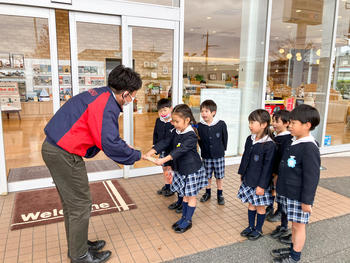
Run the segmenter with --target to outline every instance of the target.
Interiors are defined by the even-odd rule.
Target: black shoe
[[[178,221],[176,222],[172,225],[172,229],[174,230],[179,226]],[[191,223],[192,225],[192,220]]]
[[[249,226],[241,232],[240,235],[244,237],[247,237],[254,229]]]
[[[180,206],[178,206],[175,210],[175,212],[179,214],[182,213],[182,209],[183,207],[181,202]]]
[[[106,242],[103,240],[89,241],[89,239],[87,243],[89,247],[90,252],[91,251],[96,251],[100,250],[105,246]]]
[[[280,222],[281,220],[281,213],[280,211],[276,211],[274,214],[267,218],[267,221],[272,222]]]
[[[281,226],[277,226],[275,230],[273,230],[271,234],[270,234],[272,238],[274,238],[275,239],[285,235],[288,233],[288,229],[284,227]]]
[[[174,195],[174,191],[173,193],[170,189],[165,189],[162,194],[166,197],[170,197],[170,196]]]
[[[262,232],[261,232],[257,230],[254,230],[250,233],[249,233],[247,237],[249,238],[247,239],[254,241],[260,238],[261,236],[262,238]]]
[[[71,263],[102,263],[107,261],[110,257],[112,252],[110,251],[104,251],[98,252],[88,251],[85,255],[79,258],[71,260]]]
[[[279,239],[279,241],[283,244],[290,245],[292,242],[292,234],[287,234],[289,235],[281,236]]]
[[[200,202],[204,202],[208,201],[211,197],[211,195],[206,192],[207,193],[204,193],[200,200]]]
[[[274,263],[296,263],[298,262],[294,260],[289,256],[281,256],[283,257],[276,258],[271,261]]]
[[[168,206],[168,209],[172,210],[176,209],[181,206],[182,206],[182,204],[177,202],[177,201],[173,203]]]
[[[157,194],[159,195],[163,195],[163,193],[166,189],[166,188],[165,184],[161,189],[157,190]]]
[[[181,228],[178,226],[173,230],[177,233],[183,233],[190,229],[192,226],[192,222],[190,222],[188,226],[184,228]]]
[[[88,246],[88,250],[93,252],[96,251],[100,250],[105,246],[106,242],[104,240],[100,240],[92,241],[88,240],[87,242]],[[69,251],[67,253],[68,258],[70,258]]]
[[[273,215],[273,206],[267,206],[266,209],[265,218],[267,219]]]
[[[291,249],[287,247],[285,248],[275,249],[270,252],[271,256],[273,256],[275,258],[284,257],[289,256],[291,250],[289,250]]]
[[[217,200],[219,205],[224,205],[225,203],[224,197],[221,195],[217,197],[219,198]]]

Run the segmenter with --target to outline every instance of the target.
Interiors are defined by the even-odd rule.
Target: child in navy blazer
[[[306,238],[306,224],[308,223],[320,175],[320,154],[318,146],[310,131],[314,129],[320,122],[320,116],[316,108],[303,104],[294,109],[290,114],[290,121],[289,130],[294,137],[291,145],[286,148],[280,163],[276,188],[278,201],[282,204],[282,209],[287,215],[288,221],[292,221],[292,238],[293,242],[290,248],[284,248],[272,250],[271,253],[274,258],[272,262],[281,263],[294,263],[299,261],[301,256],[301,252],[304,246]]]
[[[157,108],[159,117],[156,121],[153,134],[153,145],[164,139],[169,136],[170,132],[175,127],[171,124],[171,120],[172,102],[168,99],[164,98],[157,101]],[[171,162],[163,164],[163,176],[165,184],[161,189],[157,190],[157,194],[166,196],[167,197],[172,196],[174,193],[170,190],[170,186],[172,178]],[[171,149],[166,149],[159,154],[161,158],[167,156]]]
[[[278,169],[281,161],[282,155],[285,150],[292,142],[292,136],[288,130],[288,127],[290,122],[289,118],[290,112],[286,110],[279,110],[273,114],[272,119],[272,125],[274,129],[274,140],[276,144],[276,154],[274,166],[273,171],[273,189],[274,189],[272,193],[275,199],[276,193],[276,186],[278,175]],[[277,201],[277,209],[275,213],[273,213],[273,203],[271,206],[271,216],[267,216],[267,220],[270,222],[276,222],[280,221],[281,223],[271,234],[271,238],[279,238],[282,236],[287,237],[286,235],[288,232],[288,224],[287,215],[282,210],[282,205]]]
[[[179,104],[172,110],[172,120],[174,128],[169,136],[152,147],[154,148],[145,155],[146,158],[151,155],[160,152],[169,147],[172,149],[169,154],[163,158],[156,159],[156,164],[161,165],[172,160],[172,167],[174,171],[174,175],[171,186],[171,190],[178,193],[180,197],[183,197],[182,210],[182,215],[181,219],[174,223],[172,227],[176,233],[183,233],[192,227],[192,219],[196,206],[196,197],[201,188],[206,187],[208,182],[202,162],[197,150],[198,136],[192,125],[195,125],[195,120],[190,108],[184,104]]]
[[[217,107],[216,103],[212,100],[206,100],[201,103],[200,108],[201,116],[203,120],[198,124],[199,144],[201,151],[201,155],[208,178],[208,185],[205,192],[199,201],[205,202],[211,198],[211,188],[212,174],[214,173],[217,185],[217,201],[219,205],[224,205],[225,201],[223,195],[223,179],[225,175],[225,151],[227,148],[228,135],[227,131],[227,127],[224,121],[215,118]]]
[[[272,170],[274,162],[275,150],[275,146],[269,126],[270,126],[270,114],[265,110],[259,109],[252,112],[248,117],[249,123],[249,128],[252,134],[246,139],[245,147],[238,173],[240,174],[242,183],[237,196],[244,203],[248,202],[248,218],[249,226],[241,232],[241,236],[247,237],[250,240],[256,240],[262,236],[262,229],[266,212],[265,207],[272,203],[270,184],[272,177]],[[257,222],[255,225],[255,218],[257,218]]]

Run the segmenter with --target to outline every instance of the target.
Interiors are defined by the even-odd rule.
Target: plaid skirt
[[[213,159],[203,159],[203,162],[206,172],[208,178],[211,179],[212,177],[213,172],[216,179],[223,179],[225,175],[225,158],[223,157],[219,158]]]
[[[308,224],[310,215],[310,213],[302,211],[301,202],[297,200],[290,199],[283,196],[277,194],[276,198],[276,202],[277,202],[282,205],[282,210],[287,216],[288,221],[290,221],[298,223]]]
[[[247,202],[255,206],[268,206],[271,204],[273,204],[273,200],[270,189],[265,189],[264,195],[258,196],[255,191],[256,188],[251,187],[247,186],[243,183],[242,183],[239,189],[237,196],[243,203]]]
[[[204,166],[202,166],[197,172],[187,175],[182,175],[177,172],[175,172],[171,186],[171,191],[176,192],[178,193],[180,197],[187,196],[197,196],[200,190],[208,185],[208,179],[205,172]]]

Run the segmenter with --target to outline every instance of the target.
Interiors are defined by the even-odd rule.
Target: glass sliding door
[[[54,29],[54,13],[49,10],[24,7],[7,6],[0,4],[0,94],[3,132],[5,148],[5,159],[9,181],[33,179],[30,174],[25,172],[28,167],[44,165],[41,156],[41,145],[45,137],[43,129],[53,114],[55,101],[58,97],[56,83],[54,66],[52,54],[56,47],[52,45],[52,38],[55,34]]]
[[[159,117],[157,111],[157,103],[160,99],[164,98],[168,99],[174,103],[178,103],[172,93],[176,77],[174,69],[175,55],[174,49],[175,33],[175,23],[167,23],[163,21],[153,21],[138,19],[136,20],[129,20],[129,40],[132,51],[130,55],[132,59],[131,63],[135,71],[141,75],[142,83],[142,87],[137,93],[136,99],[133,104],[133,113],[128,116],[132,116],[133,126],[133,143],[135,147],[145,151],[149,150],[153,144],[153,131],[156,120]],[[141,161],[134,164],[134,168],[153,166],[153,164],[147,161]]]
[[[286,108],[289,110],[302,103],[313,105],[319,110],[321,116],[321,120],[320,124],[313,133],[317,141],[322,145],[322,136],[328,85],[329,79],[334,18],[336,1],[332,0],[326,0],[322,1],[314,0],[285,0],[281,1],[273,1],[270,40],[268,74],[268,79],[266,90],[266,109],[273,113],[273,111],[282,108]]]
[[[72,70],[73,95],[95,88],[106,86],[108,81],[108,76],[111,70],[122,63],[122,56],[121,25],[120,17],[116,16],[110,16],[72,12],[70,12],[70,30],[71,40]],[[88,161],[99,160],[110,160],[102,151],[93,158],[87,159]],[[119,119],[119,128],[120,136],[123,137],[123,114]],[[66,93],[62,94],[63,99]]]
[[[335,44],[336,49],[335,54],[335,60],[333,66],[333,71],[331,87],[329,98],[328,112],[324,146],[335,145],[350,144],[350,6],[349,2],[343,1],[339,1],[337,23],[336,41]]]

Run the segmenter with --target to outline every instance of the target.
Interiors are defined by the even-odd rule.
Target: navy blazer
[[[274,164],[273,173],[278,174],[278,171],[279,167],[283,154],[283,153],[287,147],[291,145],[293,136],[290,134],[286,134],[284,135],[276,136],[274,139],[274,140],[276,144],[276,152]]]
[[[243,182],[246,185],[254,188],[258,186],[265,189],[269,187],[271,180],[275,154],[275,149],[276,147],[273,141],[260,142],[253,144],[252,136],[248,136],[246,140],[244,153],[243,154],[238,172],[241,176]]]
[[[157,153],[159,153],[166,149],[170,146],[171,150],[170,154],[173,159],[172,166],[173,170],[183,175],[191,174],[196,172],[202,167],[202,162],[200,157],[197,151],[197,146],[198,138],[194,131],[192,130],[182,134],[178,134],[174,128],[168,137],[162,140],[153,146]]]
[[[175,127],[170,123],[172,122],[165,122],[157,118],[154,129],[153,136],[153,145],[154,145],[160,141],[170,136],[171,134],[171,130]],[[171,150],[171,149],[169,146],[168,148],[164,150],[164,152],[165,156],[169,154]],[[166,163],[165,162],[164,166],[171,166],[171,161],[170,161]]]
[[[297,200],[305,204],[313,205],[313,204],[317,186],[319,182],[320,174],[320,165],[321,165],[319,148],[312,142],[302,142],[297,144],[288,146],[284,152],[280,165],[279,170],[277,184],[277,193],[290,199]]]
[[[205,159],[215,159],[219,158],[224,157],[227,147],[228,135],[226,123],[221,120],[219,122],[212,126],[207,125],[202,123],[198,123],[199,143],[201,150],[201,157]]]

